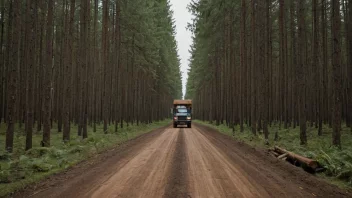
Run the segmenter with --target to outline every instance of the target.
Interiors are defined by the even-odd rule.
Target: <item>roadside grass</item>
[[[19,190],[32,183],[38,182],[48,176],[62,171],[84,160],[97,154],[117,146],[124,142],[143,134],[170,123],[169,119],[149,124],[131,125],[122,129],[118,127],[118,132],[114,133],[114,125],[108,128],[108,134],[104,134],[102,125],[97,126],[97,132],[93,132],[93,128],[88,127],[88,138],[83,140],[77,134],[77,127],[72,125],[71,132],[71,141],[67,143],[63,143],[62,138],[62,133],[57,131],[57,127],[53,127],[51,131],[51,147],[48,148],[40,147],[40,142],[42,139],[42,132],[34,132],[33,137],[33,148],[27,151],[24,150],[25,146],[25,139],[24,128],[20,129],[17,125],[14,140],[14,150],[12,154],[5,151],[5,137],[6,127],[4,124],[0,125],[0,197],[5,196],[15,191]]]
[[[244,142],[254,147],[269,148],[275,146],[279,146],[295,153],[317,160],[321,166],[325,168],[325,171],[321,173],[317,173],[317,175],[342,188],[352,189],[352,136],[351,129],[344,125],[341,132],[342,150],[332,145],[332,129],[325,125],[323,127],[323,135],[318,137],[318,130],[314,127],[307,127],[307,136],[308,144],[305,146],[300,144],[299,127],[285,129],[277,124],[273,124],[269,129],[269,145],[265,144],[264,134],[259,131],[255,137],[248,126],[244,126],[244,132],[240,132],[239,126],[236,126],[233,134],[232,129],[223,124],[217,126],[208,122],[196,120],[195,122],[211,127],[224,134],[231,136],[238,141]],[[274,140],[276,131],[278,134],[278,141]]]

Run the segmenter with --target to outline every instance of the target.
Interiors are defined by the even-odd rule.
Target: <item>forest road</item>
[[[15,195],[15,197],[88,197],[99,198],[122,197],[148,197],[152,198],[163,197],[289,197],[349,197],[347,193],[309,174],[298,168],[269,156],[266,152],[235,141],[232,138],[219,133],[210,128],[195,123],[192,128],[177,128],[165,127],[143,135],[116,148],[84,162],[62,173],[51,177],[40,184],[27,189]]]

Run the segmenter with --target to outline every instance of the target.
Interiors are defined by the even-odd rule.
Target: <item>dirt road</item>
[[[265,152],[235,141],[230,138],[204,126],[194,124],[193,129],[183,128],[162,128],[139,137],[117,148],[78,165],[64,173],[51,177],[39,185],[30,188],[15,195],[15,197],[83,197],[103,198],[114,197],[243,197],[348,197],[347,192],[342,191],[291,165],[268,156]]]

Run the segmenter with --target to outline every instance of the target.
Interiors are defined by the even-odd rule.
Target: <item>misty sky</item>
[[[190,0],[170,0],[172,10],[174,11],[173,17],[175,20],[176,24],[176,29],[177,33],[176,38],[178,45],[178,54],[181,60],[182,84],[183,82],[183,94],[185,94],[185,85],[187,77],[187,73],[188,65],[189,64],[188,60],[190,56],[189,50],[192,42],[191,33],[190,31],[186,30],[187,24],[189,22],[191,22],[192,17],[191,13],[188,12],[187,7],[187,6],[190,2]]]

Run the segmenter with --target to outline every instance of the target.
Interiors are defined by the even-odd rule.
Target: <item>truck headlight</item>
[[[191,117],[187,117],[187,120],[191,120]]]

